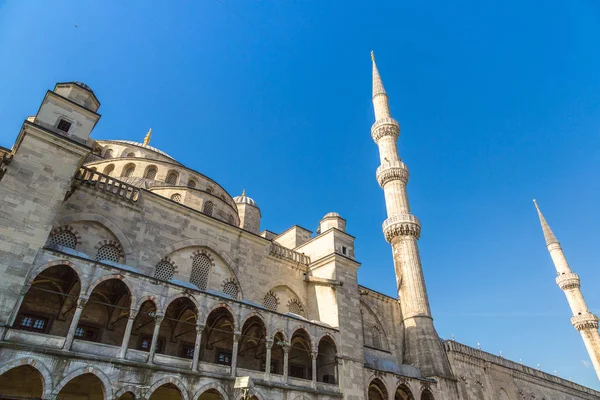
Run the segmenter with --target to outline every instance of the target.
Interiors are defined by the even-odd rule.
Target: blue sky
[[[149,128],[153,128],[152,144],[221,183],[234,196],[244,188],[262,207],[262,227],[279,233],[295,223],[315,231],[320,217],[333,210],[348,219],[348,232],[356,236],[360,283],[392,296],[396,293],[391,251],[380,230],[385,214],[383,194],[374,177],[379,157],[369,131],[372,122],[370,49],[374,49],[395,118],[401,123],[400,154],[410,169],[409,195],[413,213],[422,220],[421,255],[436,326],[441,336],[463,342],[526,363],[600,390],[581,339],[569,323],[570,309],[554,281],[555,271],[546,250],[531,198],[536,197],[563,246],[573,270],[581,275],[583,292],[591,310],[600,314],[599,222],[600,110],[600,5],[595,1],[532,1],[450,2],[273,0],[127,1],[106,0],[102,2],[0,0],[0,145],[11,148],[24,118],[35,113],[45,91],[59,81],[81,80],[92,87],[100,100],[102,118],[93,135],[96,139],[125,139],[141,141]]]

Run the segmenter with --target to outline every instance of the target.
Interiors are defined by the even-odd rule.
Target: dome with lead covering
[[[246,196],[245,189],[244,189],[241,196],[237,196],[233,198],[234,202],[238,204],[248,204],[258,208],[258,206],[254,199],[250,198],[251,197]]]
[[[335,212],[330,212],[326,214],[323,218],[324,220],[324,218],[335,217],[339,217],[341,218],[340,214],[339,214]]]

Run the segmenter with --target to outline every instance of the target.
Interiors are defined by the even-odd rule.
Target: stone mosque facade
[[[373,101],[376,119],[371,131],[382,161],[375,175],[384,193],[387,215],[382,230],[392,249],[399,297],[389,297],[358,284],[354,238],[346,228],[346,220],[334,211],[323,216],[315,233],[296,225],[280,233],[261,229],[261,209],[256,201],[244,194],[234,197],[218,183],[150,145],[150,131],[143,143],[120,140],[94,140],[91,135],[98,120],[100,103],[91,88],[79,82],[60,83],[46,93],[36,115],[25,119],[12,149],[0,149],[0,399],[236,400],[244,397],[256,400],[378,400],[487,399],[491,400],[544,399],[599,399],[600,392],[460,343],[440,339],[434,327],[419,255],[420,221],[411,214],[407,195],[408,169],[398,156],[399,123],[390,116],[388,98],[373,58]],[[249,376],[254,385],[247,395],[234,388],[235,378]],[[585,309],[582,324],[597,333],[597,319]]]

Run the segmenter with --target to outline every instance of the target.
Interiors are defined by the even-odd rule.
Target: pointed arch
[[[130,304],[133,305],[137,304],[137,298],[135,290],[131,282],[122,275],[118,274],[109,274],[103,276],[99,278],[91,284],[86,291],[86,295],[89,299],[89,297],[96,287],[102,283],[108,280],[114,279],[119,280],[127,286],[131,300],[130,299]]]
[[[370,317],[374,320],[377,325],[377,327],[382,335],[383,346],[382,350],[389,350],[389,344],[388,335],[383,324],[377,315],[367,303],[361,300],[360,304],[365,310],[369,312]],[[365,322],[363,318],[363,325]]]
[[[146,391],[145,398],[149,399],[155,391],[164,385],[170,384],[175,386],[179,391],[181,395],[182,400],[189,400],[189,395],[186,389],[184,384],[177,378],[173,376],[169,376],[161,379],[156,382]]]
[[[116,400],[120,400],[120,397],[127,393],[127,392],[132,393],[136,400],[141,399],[143,398],[141,393],[139,389],[136,385],[128,385],[121,387],[115,394],[114,399]]]
[[[74,213],[61,217],[55,222],[60,225],[65,225],[77,222],[84,222],[88,221],[95,222],[103,226],[116,237],[122,247],[125,260],[130,260],[135,259],[132,254],[134,253],[132,243],[124,233],[118,226],[118,225],[106,217],[102,215],[94,213]]]
[[[384,382],[379,378],[373,378],[370,382],[367,388],[367,400],[385,400],[389,399],[388,392],[387,388]]]
[[[200,396],[207,391],[211,390],[215,390],[216,391],[221,395],[222,399],[223,400],[229,400],[229,397],[221,384],[217,382],[211,382],[202,386],[201,388],[196,391],[192,398],[192,400],[199,400]]]
[[[15,368],[26,366],[30,366],[36,370],[40,374],[42,378],[43,390],[43,399],[49,399],[52,393],[53,383],[52,375],[49,368],[41,361],[36,359],[32,357],[27,357],[12,361],[0,367],[0,376],[9,371]]]
[[[78,369],[70,373],[62,379],[62,380],[55,388],[52,393],[53,396],[57,396],[60,392],[69,382],[78,377],[82,375],[90,374],[94,375],[101,381],[105,399],[113,399],[113,394],[112,387],[110,379],[99,369],[93,366],[87,366]]]

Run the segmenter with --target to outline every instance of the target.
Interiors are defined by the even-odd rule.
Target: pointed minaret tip
[[[145,146],[149,145],[150,140],[152,132],[152,129],[150,128],[147,134],[144,139],[143,145]]]
[[[542,213],[535,199],[533,199],[534,204],[537,210],[539,219],[541,224],[544,236],[546,243],[547,246],[553,243],[559,243],[556,237],[552,231],[548,223]]]
[[[372,86],[373,91],[372,95],[374,97],[379,94],[386,94],[386,92],[383,85],[375,60],[374,53],[375,52],[371,51],[371,56],[373,69],[372,73],[373,77],[373,88]]]
[[[375,59],[374,52],[375,51],[371,50],[371,56],[372,62],[375,62]]]

